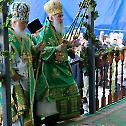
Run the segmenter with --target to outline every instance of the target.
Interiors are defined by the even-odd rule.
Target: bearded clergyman
[[[10,58],[10,63],[11,83],[11,102],[12,122],[12,126],[32,126],[34,125],[33,112],[34,92],[34,82],[35,82],[34,78],[34,74],[32,64],[32,53],[33,47],[32,38],[30,34],[27,34],[25,30],[27,26],[29,19],[29,14],[30,8],[28,4],[24,2],[13,2],[11,6],[11,11],[10,11],[12,16],[11,23],[11,28],[8,29],[9,44]]]
[[[44,6],[44,10],[47,12],[48,16],[43,26],[43,28],[37,38],[38,42],[42,41],[44,45],[44,49],[41,53],[41,58],[42,62],[41,73],[39,75],[36,87],[36,98],[37,102],[36,107],[36,115],[42,119],[45,118],[47,125],[51,125],[52,126],[51,121],[54,122],[57,117],[60,119],[66,119],[74,117],[79,115],[80,113],[80,97],[76,82],[75,81],[72,74],[70,66],[68,62],[68,54],[67,50],[69,47],[69,42],[64,42],[65,40],[63,39],[64,31],[63,16],[62,5],[60,1],[56,0],[49,0]]]

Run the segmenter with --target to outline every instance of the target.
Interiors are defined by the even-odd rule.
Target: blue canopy
[[[126,31],[126,23],[125,19],[126,15],[125,11],[126,9],[126,0],[96,0],[97,4],[96,11],[97,9],[99,13],[99,17],[95,22],[95,31],[98,36],[99,32],[99,31],[104,30],[106,34],[107,33],[114,31],[115,32],[120,32],[125,33]],[[66,27],[69,27],[71,24],[76,15],[79,8],[79,3],[83,0],[60,0],[62,1],[64,16],[64,23]],[[21,0],[26,2],[29,4],[30,4],[31,9],[30,14],[30,22],[37,18],[39,18],[42,23],[44,22],[47,15],[46,14],[44,11],[43,7],[44,5],[48,0]],[[15,0],[17,1],[19,0]]]

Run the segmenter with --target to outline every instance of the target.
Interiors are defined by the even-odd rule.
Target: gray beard
[[[25,38],[26,36],[26,31],[24,30],[25,31],[20,30],[20,27],[19,29],[18,25],[15,27],[13,27],[14,31],[15,31],[16,35],[22,38]]]
[[[56,32],[60,33],[64,33],[64,27],[63,23],[60,23],[54,20],[53,23],[54,28],[55,27]]]

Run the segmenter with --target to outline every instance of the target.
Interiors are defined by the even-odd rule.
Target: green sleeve
[[[35,37],[31,35],[31,38],[34,45],[38,45],[36,44],[38,43],[36,38]]]
[[[56,48],[57,46],[55,41],[54,36],[51,29],[49,28],[51,27],[46,27],[46,31],[44,33],[44,30],[41,31],[37,39],[37,42],[41,41],[42,43],[42,40],[45,46],[42,52],[42,59],[45,60],[54,60],[55,56]]]

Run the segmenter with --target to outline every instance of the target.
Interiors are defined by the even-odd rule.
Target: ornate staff
[[[91,2],[91,0],[87,1],[84,0],[80,5],[79,10],[74,20],[68,30],[65,36],[63,37],[67,40],[70,36],[70,41],[73,33],[73,31],[75,28],[80,16],[83,9],[86,8],[84,12],[83,13],[82,17],[76,30],[74,36],[74,38],[77,32],[77,29],[82,27],[82,23],[85,17],[86,17],[87,11]]]
[[[69,37],[71,41],[71,39],[73,31],[74,30],[77,23],[79,21],[79,17],[81,17],[80,21],[74,35],[73,36],[74,38],[77,32],[78,28],[81,28],[82,26],[85,26],[85,27],[86,29],[86,34],[88,38],[87,37],[88,41],[88,58],[87,58],[89,66],[88,68],[89,74],[89,100],[90,98],[89,103],[89,110],[91,114],[95,113],[96,109],[95,104],[96,104],[95,99],[95,61],[94,56],[95,58],[95,52],[94,48],[93,43],[94,42],[96,41],[94,35],[94,21],[96,17],[98,13],[95,10],[94,12],[96,5],[96,4],[94,0],[86,0],[82,2],[80,6],[79,11],[73,22],[69,28],[68,31],[64,37],[64,39],[68,40]],[[85,8],[85,10],[82,16],[80,16],[83,8]],[[84,17],[86,19],[87,27],[85,23],[84,21]],[[82,24],[83,22],[85,24],[85,25],[84,25]],[[96,14],[96,15],[92,15],[95,14]],[[87,16],[89,17],[86,17]],[[66,42],[67,44],[67,41]]]

